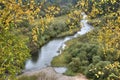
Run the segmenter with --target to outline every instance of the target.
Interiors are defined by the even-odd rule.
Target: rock
[[[25,72],[21,75],[19,76],[32,76],[36,75],[38,78],[38,80],[89,80],[87,79],[86,78],[86,77],[82,75],[74,76],[68,76],[58,73],[55,72],[54,68],[50,67],[46,67],[48,68],[44,68],[39,70],[33,71],[29,71]]]

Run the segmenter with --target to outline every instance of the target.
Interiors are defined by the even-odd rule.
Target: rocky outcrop
[[[81,75],[73,76],[68,76],[61,74],[60,74],[56,72],[55,71],[52,67],[49,67],[39,70],[34,71],[36,70],[33,71],[29,71],[25,72],[21,75],[19,76],[34,76],[34,75],[38,77],[38,80],[89,80],[87,79],[86,78],[86,77],[80,74]]]

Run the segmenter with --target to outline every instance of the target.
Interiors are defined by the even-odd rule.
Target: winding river
[[[81,21],[82,28],[81,29],[81,30],[77,32],[77,33],[72,36],[68,36],[64,38],[58,39],[54,39],[48,42],[48,43],[41,47],[41,49],[40,49],[38,54],[36,56],[32,56],[32,58],[27,60],[26,63],[25,67],[25,71],[31,71],[40,69],[51,66],[51,62],[53,58],[53,57],[58,56],[65,47],[66,46],[65,42],[71,39],[75,38],[80,35],[82,35],[88,32],[94,28],[92,26],[88,24],[86,19],[87,15],[86,15],[83,13],[82,12],[83,18]],[[54,67],[55,71],[59,73],[64,73],[67,69],[64,67]]]

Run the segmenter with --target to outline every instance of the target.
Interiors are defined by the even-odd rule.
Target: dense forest
[[[88,23],[93,26],[94,26],[94,29],[88,33],[73,39],[66,42],[67,45],[60,55],[55,57],[52,62],[52,66],[67,67],[67,71],[63,74],[74,76],[80,73],[84,74],[88,79],[93,80],[119,80],[120,78],[120,1],[118,0],[0,0],[0,80],[17,80],[17,76],[21,74],[22,74],[22,70],[24,69],[25,63],[26,60],[37,53],[39,48],[40,48],[45,44],[54,38],[61,38],[70,35],[72,35],[82,28],[81,27],[80,21],[82,20],[82,16],[81,13],[84,12],[87,16]]]

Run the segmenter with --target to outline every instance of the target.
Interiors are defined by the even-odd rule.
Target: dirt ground
[[[38,76],[38,80],[88,80],[85,76],[81,74],[76,76],[67,76],[62,74],[56,73],[54,69],[51,67],[46,67],[48,68],[40,69],[42,70],[30,71],[25,72],[20,76],[30,76],[37,75]],[[41,78],[41,76],[42,76],[42,77]]]

